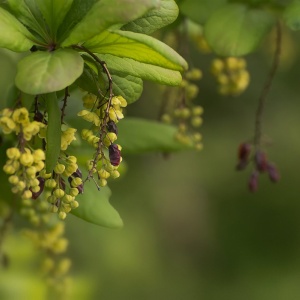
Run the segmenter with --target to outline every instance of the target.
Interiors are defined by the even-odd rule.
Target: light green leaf
[[[52,93],[44,95],[45,99],[45,103],[48,116],[48,122],[46,134],[46,172],[51,174],[58,160],[60,154],[61,144],[61,113],[58,102],[57,98],[56,93]]]
[[[58,35],[57,33],[59,43],[65,39],[70,33],[71,31],[75,26],[75,25],[79,23],[91,8],[98,0],[73,0],[72,6],[66,15],[63,21],[58,30]]]
[[[126,100],[129,105],[139,99],[142,93],[143,89],[143,82],[141,78],[136,77],[129,75],[123,75],[117,72],[114,72],[113,77],[113,91],[114,95],[119,95],[123,96]]]
[[[76,199],[79,203],[79,207],[71,211],[72,214],[86,221],[97,225],[114,229],[118,229],[123,227],[123,222],[118,212],[113,208],[109,202],[109,199],[111,195],[111,190],[107,187],[103,187],[99,192],[93,182],[87,182],[84,187],[84,193],[77,196]]]
[[[121,30],[137,32],[139,33],[150,34],[157,30],[174,22],[178,16],[179,11],[176,2],[173,0],[161,0],[160,6],[151,10],[142,17],[138,19],[123,26]]]
[[[150,10],[158,5],[159,0],[142,0],[138,1],[128,0],[102,0],[95,3],[87,13],[83,19],[75,26],[68,37],[62,42],[62,46],[64,47],[83,42],[92,37],[102,32],[107,29],[113,25],[118,24],[125,24],[138,18],[142,16]]]
[[[18,19],[21,22],[27,27],[36,32],[41,39],[37,37],[41,43],[46,42],[49,38],[46,25],[42,15],[37,6],[34,0],[7,0],[10,9]]]
[[[129,58],[122,58],[112,55],[106,54],[108,55],[103,54],[97,56],[101,59],[106,62],[109,69],[113,74],[116,72],[127,74],[147,80],[167,85],[175,86],[179,85],[182,80],[181,74],[180,72],[145,63],[142,63]]]
[[[174,137],[178,129],[174,126],[168,125],[155,121],[128,117],[118,123],[119,134],[118,135],[118,142],[122,147],[122,154],[135,154],[147,152],[172,152],[191,148],[189,146],[185,146],[177,141]]]
[[[29,51],[33,44],[33,37],[29,31],[12,15],[8,12],[0,7],[0,47],[9,49],[16,52],[20,52]]]
[[[111,54],[119,57],[132,59],[140,62],[173,70],[182,71],[187,68],[187,63],[177,52],[162,42],[152,37],[143,34],[118,30],[109,30],[111,31],[106,31],[90,40],[85,43],[84,46],[94,53],[105,54]]]
[[[36,2],[49,27],[52,34],[53,35],[55,35],[59,26],[62,22],[63,21],[73,2],[73,0],[62,0],[64,1],[58,0],[36,0]]]
[[[228,1],[226,0],[187,0],[183,1],[179,4],[180,8],[180,12],[195,22],[202,24],[206,24],[205,23],[209,18],[214,11],[215,11]]]
[[[296,0],[287,6],[283,14],[283,18],[286,24],[291,30],[295,30],[295,31],[300,29],[300,1],[298,0]]]
[[[242,4],[228,4],[223,6],[213,14],[204,27],[204,33],[208,43],[216,54],[224,56],[242,56],[254,51],[258,46],[262,40],[274,25],[275,19],[268,11],[256,9],[252,9]]]
[[[42,51],[35,52],[24,58],[18,63],[18,69],[15,81],[16,84],[19,89],[29,94],[43,94],[61,90],[70,85],[80,76],[83,70],[83,60],[80,55],[80,54],[73,50],[69,49],[60,49],[52,52],[40,52]]]

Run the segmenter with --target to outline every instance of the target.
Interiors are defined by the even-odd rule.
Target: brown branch
[[[63,105],[61,109],[61,124],[63,124],[63,120],[65,115],[65,110],[67,106],[67,100],[69,96],[70,96],[68,87],[66,87],[65,90],[65,94],[63,100]]]
[[[268,76],[261,92],[255,118],[255,125],[254,144],[255,148],[259,148],[261,146],[262,128],[262,121],[267,97],[270,91],[272,83],[279,65],[280,60],[281,46],[281,34],[282,36],[280,22],[278,21],[276,25],[276,32],[275,51],[272,64],[269,75]]]

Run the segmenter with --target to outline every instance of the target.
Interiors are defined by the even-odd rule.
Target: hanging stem
[[[281,45],[281,34],[282,36],[280,23],[279,20],[276,24],[276,34],[275,51],[273,60],[269,75],[268,76],[266,80],[260,95],[255,120],[255,127],[254,144],[255,148],[259,148],[261,146],[262,128],[262,121],[266,102],[268,94],[269,94],[271,86],[277,70],[280,61]]]

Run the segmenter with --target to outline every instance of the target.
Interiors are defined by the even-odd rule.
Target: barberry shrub
[[[69,213],[97,225],[118,229],[124,224],[119,214],[109,203],[110,194],[109,181],[121,176],[125,168],[122,163],[124,154],[157,151],[164,153],[186,149],[202,150],[202,137],[198,130],[202,123],[203,108],[193,102],[200,92],[197,83],[202,77],[204,72],[195,66],[188,71],[188,45],[191,40],[203,54],[212,53],[217,56],[211,61],[210,71],[217,84],[217,91],[224,96],[238,96],[245,91],[250,81],[250,76],[244,56],[254,51],[272,29],[276,28],[275,52],[270,74],[262,90],[256,115],[254,136],[239,146],[237,170],[243,170],[250,164],[254,166],[248,182],[249,190],[256,191],[258,187],[258,176],[266,172],[273,183],[281,179],[277,167],[267,158],[261,125],[265,101],[279,62],[281,39],[281,28],[283,21],[291,30],[299,30],[299,1],[279,5],[276,1],[260,1],[194,0],[178,1],[179,8],[174,0],[64,0],[8,0],[0,2],[0,46],[2,55],[11,61],[12,73],[8,76],[0,104],[0,156],[3,167],[0,176],[0,211],[3,221],[1,233],[12,220],[12,214],[18,214],[27,219],[31,226],[23,232],[43,253],[42,269],[52,292],[56,291],[61,299],[66,299],[70,282],[67,276],[71,261],[63,256],[67,248],[67,240],[63,237],[64,221]],[[162,123],[134,118],[124,118],[126,107],[140,98],[143,88],[143,79],[171,87],[164,90],[160,115]],[[0,261],[4,267],[7,261],[7,254],[3,252],[0,238]],[[152,34],[177,20],[175,23],[155,39]]]

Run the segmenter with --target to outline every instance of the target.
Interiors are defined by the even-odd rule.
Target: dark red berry
[[[257,151],[255,154],[255,162],[257,169],[259,172],[263,172],[267,170],[267,165],[268,165],[266,153],[261,151]]]
[[[257,171],[253,171],[249,179],[248,184],[249,190],[252,192],[256,192],[258,188],[258,177],[259,173]]]
[[[109,151],[109,155],[110,163],[114,166],[118,166],[120,164],[121,154],[119,149],[117,145],[115,144],[111,144],[108,149]]]
[[[251,144],[245,143],[243,143],[239,145],[238,153],[238,157],[240,161],[244,161],[248,160],[251,152],[252,147]]]
[[[45,179],[41,177],[36,178],[39,180],[39,184],[40,190],[37,192],[32,192],[31,188],[30,190],[32,193],[32,199],[34,200],[38,198],[40,196],[44,189]]]
[[[280,180],[280,176],[279,172],[277,168],[274,164],[269,164],[267,165],[267,169],[269,176],[270,180],[273,182],[278,182]]]
[[[116,134],[117,136],[118,134],[118,129],[115,123],[115,122],[110,120],[107,124],[107,128],[108,132],[112,132]]]

